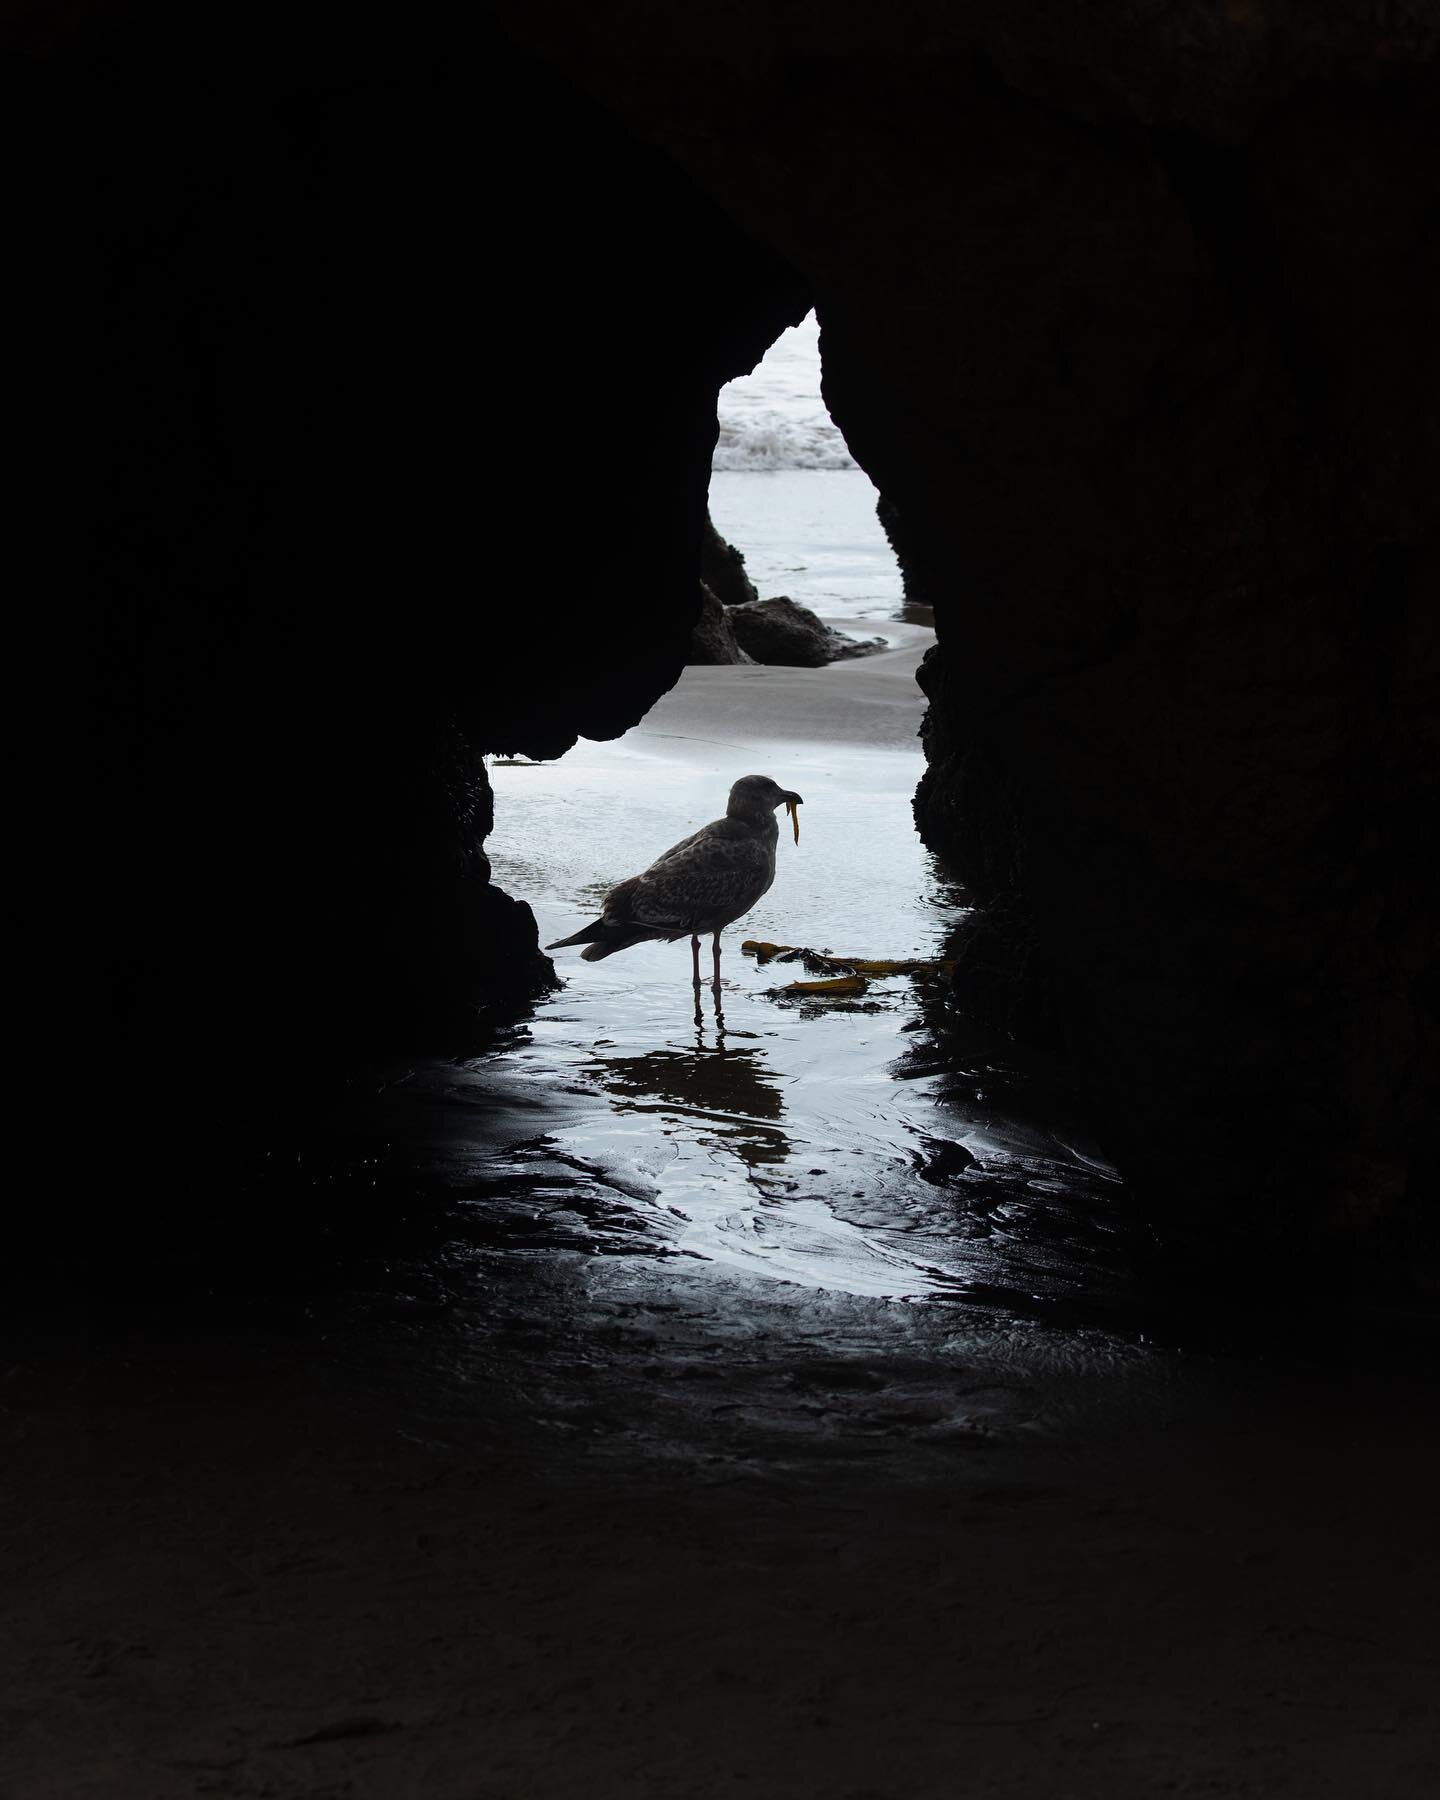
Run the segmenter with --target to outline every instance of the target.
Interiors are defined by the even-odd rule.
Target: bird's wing
[[[719,821],[713,821],[672,846],[656,858],[650,869],[641,874],[640,880],[660,866],[681,855],[702,841],[709,841]]]
[[[630,877],[618,884],[607,893],[602,903],[602,918],[628,922],[635,919],[633,908],[636,893],[640,883],[644,882],[651,871],[645,871],[640,875]],[[653,865],[652,869],[687,850],[704,836],[709,827],[702,828],[663,852]]]
[[[631,917],[656,929],[689,930],[715,927],[715,921],[728,922],[750,908],[773,882],[773,861],[760,839],[718,830],[718,821],[671,848],[638,878],[630,902]]]
[[[630,877],[619,883],[606,894],[602,902],[601,915],[606,921],[643,923],[635,909],[635,899],[641,883],[645,881],[650,871],[646,871],[639,875]],[[687,850],[701,839],[710,828],[706,826],[672,846],[657,859],[652,869]]]

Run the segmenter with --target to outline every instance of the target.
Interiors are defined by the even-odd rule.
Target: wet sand
[[[1400,1349],[1324,1335],[1220,1356],[1153,1335],[1139,1303],[1086,1310],[1086,1295],[1125,1293],[1107,1178],[1068,1128],[1011,1119],[945,1077],[896,1078],[924,1010],[908,980],[880,984],[872,1011],[809,1016],[767,996],[773,975],[728,952],[722,1042],[711,1010],[694,1026],[683,944],[565,969],[571,985],[491,1057],[389,1069],[357,1082],[298,1181],[315,1216],[284,1291],[268,1291],[244,1240],[285,1220],[285,1195],[234,1224],[235,1266],[178,1271],[143,1323],[122,1296],[83,1333],[19,1343],[4,1360],[6,1630],[0,1643],[0,1793],[7,1800],[181,1800],[181,1796],[615,1800],[1215,1795],[1404,1800],[1431,1792],[1437,1763],[1433,1371]],[[925,954],[941,939],[956,902],[896,822],[917,768],[912,667],[923,633],[885,657],[821,672],[694,670],[633,737],[548,768],[497,770],[496,874],[535,902],[545,937],[614,872],[711,815],[716,785],[758,766],[806,793],[802,837],[753,926],[868,954]],[[973,1149],[958,1176],[926,1165],[937,1140]]]
[[[587,1258],[572,1253],[514,1282],[503,1272],[441,1317],[399,1304],[369,1324],[109,1345],[104,1356],[12,1369],[5,1423],[20,1506],[8,1525],[0,1790],[13,1800],[180,1800],[191,1795],[663,1800],[747,1792],[773,1800],[1192,1794],[1414,1800],[1430,1791],[1436,1752],[1432,1445],[1409,1396],[1388,1385],[1226,1368],[1138,1394],[1106,1408],[1093,1373],[1046,1383],[1020,1345],[1008,1371],[860,1304],[750,1292],[726,1315],[707,1276],[589,1295]]]

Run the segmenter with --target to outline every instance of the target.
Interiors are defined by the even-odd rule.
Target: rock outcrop
[[[692,630],[687,662],[692,665],[731,665],[755,661],[738,642],[727,609],[703,580],[701,586],[701,614]]]
[[[729,607],[727,620],[736,640],[752,661],[767,664],[816,668],[838,660],[870,654],[883,646],[883,639],[860,641],[847,637],[825,625],[816,614],[784,595]]]
[[[733,606],[755,601],[760,597],[747,572],[743,554],[720,535],[707,513],[701,541],[700,572],[703,583],[725,606]]]
[[[483,849],[491,808],[484,752],[559,756],[579,735],[616,736],[637,720],[684,667],[694,596],[718,386],[750,368],[810,298],[779,256],[734,225],[665,156],[472,14],[451,6],[319,8],[191,8],[123,4],[30,17],[0,63],[0,94],[21,155],[6,222],[12,328],[25,347],[7,398],[7,422],[49,499],[27,516],[42,549],[30,569],[6,546],[16,662],[57,673],[27,794],[49,815],[44,917],[26,938],[48,971],[52,1016],[105,1047],[107,1073],[85,1104],[103,1170],[79,1185],[96,1194],[138,1181],[153,1228],[205,1201],[198,1180],[224,1182],[222,1162],[326,1104],[314,1066],[469,1047],[553,979],[528,909],[494,889]]]
[[[751,662],[774,665],[817,668],[832,662],[872,654],[886,646],[883,638],[855,639],[827,626],[814,612],[784,595],[761,600],[747,573],[743,555],[719,535],[707,514],[701,546],[701,615],[692,631],[688,662],[699,665]]]
[[[294,1016],[392,1033],[398,1020],[524,998],[550,977],[525,911],[487,894],[485,751],[557,757],[581,734],[614,737],[636,721],[683,668],[693,616],[674,596],[694,594],[717,386],[751,366],[809,299],[777,254],[750,239],[673,166],[557,75],[479,25],[432,3],[411,14],[383,4],[338,25],[326,9],[299,7],[278,45],[268,16],[221,4],[200,19],[154,4],[33,28],[8,114],[34,141],[10,230],[26,359],[11,423],[30,383],[34,442],[59,418],[76,421],[43,573],[68,579],[62,644],[35,648],[37,666],[85,659],[69,686],[97,747],[83,775],[86,867],[105,870],[106,902],[72,921],[121,1031],[139,1045],[184,1041],[207,1029],[210,991],[224,987],[228,1044]],[[475,170],[505,171],[475,214]],[[67,575],[65,548],[88,541],[93,559]]]

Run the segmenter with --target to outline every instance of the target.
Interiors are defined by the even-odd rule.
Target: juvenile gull
[[[774,882],[778,831],[774,810],[783,803],[791,815],[798,843],[798,794],[783,790],[769,777],[754,774],[737,780],[730,791],[726,814],[665,851],[645,872],[621,882],[604,897],[600,918],[569,937],[546,945],[547,950],[584,943],[583,959],[596,961],[643,941],[691,936],[694,985],[700,987],[699,933],[713,933],[713,986],[718,995],[720,983],[720,931],[749,911]]]

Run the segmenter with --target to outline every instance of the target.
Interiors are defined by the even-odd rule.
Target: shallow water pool
[[[876,979],[862,995],[833,1001],[787,998],[780,990],[806,973],[798,964],[760,964],[739,948],[749,938],[874,959],[940,959],[962,903],[915,834],[909,803],[924,764],[912,741],[920,706],[912,669],[928,635],[902,627],[910,642],[890,655],[823,671],[692,669],[636,730],[614,744],[582,743],[557,764],[496,763],[496,828],[488,843],[497,883],[535,909],[542,944],[567,935],[596,913],[604,891],[722,810],[732,780],[762,771],[805,795],[798,846],[782,816],[775,886],[725,937],[718,1015],[704,945],[698,1019],[688,942],[643,945],[591,964],[575,948],[554,953],[566,989],[539,1007],[525,1040],[499,1057],[536,1094],[564,1095],[569,1109],[543,1150],[594,1174],[610,1197],[587,1241],[597,1251],[690,1256],[754,1275],[857,1296],[928,1299],[983,1293],[1023,1300],[1076,1274],[1077,1242],[1091,1243],[1112,1175],[1092,1151],[987,1105],[982,1080],[959,1097],[947,1071],[916,1073],[940,971]],[[828,721],[829,741],[786,734],[797,720]]]

